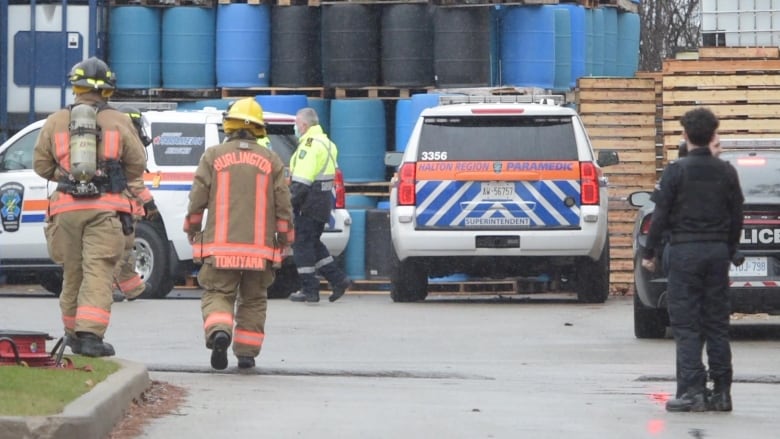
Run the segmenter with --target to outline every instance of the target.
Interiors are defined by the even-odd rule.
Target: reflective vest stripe
[[[103,153],[105,160],[118,160],[119,156],[119,152],[120,138],[119,132],[115,130],[103,131]]]
[[[251,331],[239,329],[236,329],[234,333],[234,343],[238,343],[250,346],[261,347],[263,343],[264,339],[264,334],[260,332]]]
[[[268,181],[269,179],[267,174],[258,174],[256,177],[255,191],[256,189],[255,200],[255,213],[254,215],[255,221],[254,244],[261,246],[265,246],[266,242],[267,213],[267,195]]]
[[[232,329],[234,323],[233,320],[233,316],[231,313],[223,312],[211,312],[206,318],[204,322],[204,330],[208,331],[210,327],[220,324],[227,325]]]
[[[58,163],[63,168],[70,174],[70,157],[69,132],[61,132],[59,133],[55,133],[55,151]]]
[[[230,175],[226,172],[218,172],[217,177],[217,190],[215,204],[214,241],[218,243],[228,242],[228,229],[230,216]]]
[[[59,193],[58,198],[49,204],[49,215],[55,215],[61,213],[79,210],[105,210],[132,213],[133,209],[132,205],[128,199],[119,194],[105,193],[96,198],[78,199],[69,194],[63,193]]]
[[[278,255],[274,255],[274,248],[267,246],[259,247],[253,244],[219,243],[197,243],[193,245],[194,254],[202,254],[204,257],[212,255],[238,256],[257,257],[263,257],[269,260],[275,260],[274,257],[281,257]]]
[[[76,320],[86,320],[90,321],[106,326],[108,326],[110,318],[110,312],[97,307],[89,306],[79,306],[77,309]]]
[[[276,223],[276,230],[281,233],[287,233],[289,230],[289,222],[286,220],[277,220]]]
[[[74,316],[67,316],[63,315],[62,318],[63,324],[65,328],[71,330],[75,329],[76,317]]]

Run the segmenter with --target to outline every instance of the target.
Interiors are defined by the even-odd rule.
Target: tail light
[[[592,162],[581,162],[580,168],[581,186],[581,205],[597,205],[600,203],[599,188],[599,179],[601,176],[601,170]]]
[[[416,201],[416,162],[411,162],[409,163],[404,163],[399,170],[398,201],[399,205],[415,205]]]
[[[639,233],[643,235],[647,235],[649,233],[652,222],[652,214],[648,215],[646,215],[642,220],[641,225],[640,223]]]
[[[335,199],[335,208],[340,209],[345,208],[345,189],[343,175],[342,171],[337,168],[334,179]]]

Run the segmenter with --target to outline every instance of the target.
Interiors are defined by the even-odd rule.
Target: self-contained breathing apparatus
[[[98,163],[98,145],[101,138],[101,133],[97,123],[97,113],[109,106],[105,105],[97,107],[86,104],[77,104],[70,107],[69,137],[70,159],[70,172],[57,184],[57,190],[71,195],[75,198],[91,198],[98,197],[103,193],[120,193],[127,188],[127,180],[119,160],[114,159],[108,160]],[[123,227],[123,232],[126,236],[133,232],[132,219],[131,215],[120,212],[119,217]]]

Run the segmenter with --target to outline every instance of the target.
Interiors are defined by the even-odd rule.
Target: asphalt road
[[[736,383],[733,390],[735,410],[731,413],[673,414],[664,412],[663,402],[674,389],[674,341],[634,339],[631,297],[611,297],[605,304],[583,305],[567,294],[526,296],[512,299],[493,296],[432,296],[423,303],[395,304],[386,293],[349,294],[336,303],[302,304],[273,299],[269,305],[265,344],[254,373],[238,373],[232,356],[227,371],[212,373],[204,343],[197,290],[176,290],[168,300],[143,300],[115,304],[107,340],[113,343],[120,358],[147,364],[152,378],[185,387],[190,394],[177,414],[151,421],[141,438],[192,437],[359,438],[776,438],[780,429],[779,416],[780,317],[754,316],[734,320],[732,332]],[[32,330],[60,335],[58,301],[33,286],[0,286],[0,328]]]

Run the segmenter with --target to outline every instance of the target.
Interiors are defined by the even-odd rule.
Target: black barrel
[[[489,8],[483,7],[437,7],[434,12],[433,22],[434,32],[434,70],[437,87],[481,87],[489,85],[490,75],[490,15]]]
[[[433,85],[433,36],[432,17],[427,4],[387,4],[381,13],[381,69],[382,83],[387,86],[403,87],[426,86]]]
[[[374,86],[378,84],[379,78],[379,13],[374,5],[362,4],[330,4],[322,6],[322,73],[324,85],[328,87],[351,87]]]
[[[390,221],[389,210],[385,209],[368,209],[366,212],[366,226],[365,260],[367,279],[387,279],[390,275],[390,270],[393,264],[392,260],[393,254],[390,227]]]
[[[273,5],[271,11],[271,82],[272,86],[293,87],[322,86],[320,37],[321,27],[321,17],[319,8],[306,6],[279,6]]]

